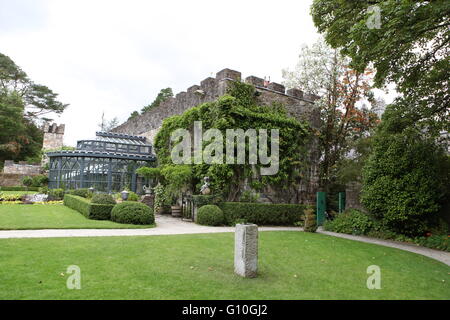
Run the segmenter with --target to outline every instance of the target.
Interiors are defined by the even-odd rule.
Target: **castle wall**
[[[230,69],[224,69],[217,73],[215,78],[209,77],[201,81],[199,85],[194,85],[150,110],[143,114],[133,118],[113,129],[111,132],[145,136],[152,143],[165,118],[181,114],[188,109],[203,103],[214,101],[226,93],[228,87],[233,80],[241,81],[241,73]],[[320,112],[313,102],[320,97],[305,93],[298,89],[292,89],[286,90],[283,85],[276,83],[266,83],[264,79],[249,75],[244,82],[254,85],[259,94],[256,101],[262,105],[270,105],[275,102],[284,104],[289,115],[299,120],[308,122],[314,128],[318,129],[320,125]],[[274,202],[314,203],[318,184],[318,167],[319,157],[317,137],[314,136],[309,146],[310,151],[309,155],[311,166],[304,184],[290,196],[276,194],[274,190],[266,190],[269,195],[269,199]]]

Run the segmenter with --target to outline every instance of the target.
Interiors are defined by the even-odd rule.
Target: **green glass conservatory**
[[[113,133],[97,132],[95,140],[84,140],[78,141],[76,150],[72,151],[59,151],[46,153],[49,158],[49,189],[62,188],[69,189],[88,188],[93,187],[96,191],[107,192],[118,192],[126,188],[138,193],[142,193],[143,180],[136,175],[135,170],[143,166],[151,166],[156,159],[152,152],[152,145],[147,143],[145,137]]]

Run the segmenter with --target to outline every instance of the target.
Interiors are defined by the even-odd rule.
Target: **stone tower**
[[[63,140],[64,136],[65,126],[64,124],[57,125],[56,123],[51,124],[47,122],[43,125],[44,138],[43,139],[43,148],[44,150],[61,148],[63,145]]]

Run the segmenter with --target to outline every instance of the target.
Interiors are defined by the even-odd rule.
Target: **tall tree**
[[[283,76],[285,80],[285,85],[289,87],[298,87],[305,91],[320,95],[321,99],[317,103],[321,111],[322,126],[319,133],[322,156],[320,175],[321,186],[326,190],[336,171],[336,165],[349,150],[354,140],[364,136],[376,125],[377,116],[366,108],[357,107],[364,101],[374,102],[373,95],[371,89],[372,73],[369,69],[359,72],[349,67],[349,60],[327,45],[321,39],[310,47],[304,46],[301,51],[297,65],[293,71],[283,69]]]
[[[68,105],[64,104],[57,100],[58,95],[44,85],[36,84],[30,80],[25,72],[20,67],[16,65],[12,59],[5,55],[0,53],[0,94],[15,92],[24,102],[24,116],[33,121],[44,115],[51,113],[61,114]]]
[[[7,159],[16,160],[38,160],[42,146],[43,134],[37,124],[41,117],[50,113],[62,113],[67,106],[57,100],[57,94],[45,86],[33,83],[28,77],[26,73],[7,56],[0,53],[0,162]]]
[[[404,116],[414,119],[415,123],[423,124],[430,133],[438,134],[442,129],[449,131],[450,125],[448,121],[450,101],[449,87],[450,69],[450,1],[446,0],[421,1],[405,0],[398,1],[390,0],[361,1],[323,0],[314,0],[311,10],[314,22],[320,32],[324,33],[327,43],[336,48],[341,48],[342,53],[350,57],[352,66],[360,72],[372,64],[376,71],[375,85],[381,87],[388,83],[396,83],[396,90],[401,94],[395,101],[396,107]]]
[[[142,108],[141,113],[144,113],[148,111],[153,108],[157,107],[158,106],[163,102],[172,97],[173,97],[173,92],[171,88],[169,86],[168,88],[162,89],[160,91],[154,101],[150,104]]]

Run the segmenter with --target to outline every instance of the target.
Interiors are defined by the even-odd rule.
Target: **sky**
[[[174,0],[155,1],[49,0],[0,0],[0,52],[9,56],[23,69],[34,82],[48,86],[59,95],[59,100],[70,105],[62,115],[54,117],[55,122],[66,124],[65,144],[74,146],[78,140],[94,137],[103,113],[108,120],[116,116],[122,124],[131,113],[152,102],[161,88],[171,87],[176,94],[225,68],[230,68],[242,72],[243,78],[250,75],[271,77],[274,82],[282,82],[282,69],[295,66],[302,45],[314,43],[319,36],[309,14],[312,0],[281,0],[277,1],[253,0],[229,0],[225,1],[207,0],[178,1]]]

